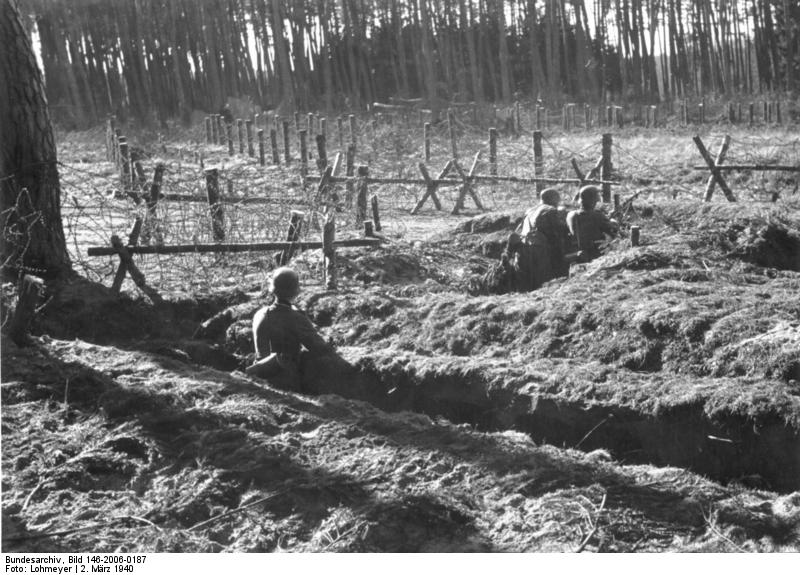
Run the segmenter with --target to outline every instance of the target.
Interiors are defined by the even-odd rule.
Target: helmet
[[[297,296],[300,290],[299,276],[292,268],[286,267],[279,267],[273,273],[270,282],[270,289],[273,294],[280,299],[291,299]]]
[[[591,208],[595,206],[599,200],[600,190],[597,186],[590,185],[588,186],[584,186],[580,191],[580,195],[581,205],[586,206],[591,205]]]
[[[560,196],[557,190],[551,188],[547,188],[540,193],[540,199],[542,203],[555,207],[560,203]]]

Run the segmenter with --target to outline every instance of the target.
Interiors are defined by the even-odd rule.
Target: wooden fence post
[[[205,118],[206,144],[213,144],[212,133],[212,124],[211,119],[208,115]]]
[[[542,140],[542,132],[538,130],[533,132],[534,169],[534,177],[539,178],[543,177],[543,163]],[[543,190],[543,184],[537,181],[535,184],[537,195]]]
[[[430,122],[426,122],[423,127],[424,141],[424,156],[426,162],[430,161],[431,142],[430,139],[431,126]]]
[[[219,173],[216,167],[205,170],[207,193],[209,207],[212,223],[212,234],[215,241],[219,242],[224,241],[225,237],[224,220],[224,214],[223,209],[219,201]]]
[[[247,150],[248,156],[252,158],[255,154],[254,145],[253,122],[249,119],[245,121],[246,134],[247,142]]]
[[[339,148],[340,150],[344,150],[344,137],[343,120],[341,115],[337,117],[337,132]]]
[[[542,127],[542,107],[537,104],[535,111],[536,117],[536,121],[535,130],[537,131],[541,131]]]
[[[308,136],[310,137],[314,135],[314,115],[311,111],[307,115],[307,128]]]
[[[273,128],[271,128],[269,134],[270,132],[270,139],[272,158],[272,163],[275,165],[280,165],[280,160],[277,137],[277,131]]]
[[[116,121],[115,116],[111,115],[107,120],[106,129],[106,159],[109,161],[115,161],[115,135]]]
[[[237,129],[238,151],[239,155],[243,155],[245,151],[245,137],[243,121],[242,119],[237,119],[236,122]]]
[[[584,104],[584,128],[587,130],[591,128],[591,108],[588,104]]]
[[[496,128],[489,128],[489,153],[490,175],[495,176],[497,175],[497,132]]]
[[[755,103],[750,101],[749,106],[749,127],[753,127],[754,126],[755,118]]]
[[[300,113],[296,111],[295,110],[294,114],[295,130],[298,134],[301,128],[300,125]]]
[[[688,107],[687,102],[685,99],[681,101],[681,121],[682,125],[687,126],[689,122],[688,113]]]
[[[630,231],[630,237],[631,247],[635,247],[639,246],[640,240],[640,226],[631,226]]]
[[[304,217],[304,213],[296,210],[291,210],[290,219],[286,238],[288,242],[295,242],[299,241]],[[277,262],[279,266],[283,266],[287,265],[293,256],[295,251],[295,246],[291,246],[278,253]]]
[[[521,131],[522,125],[520,111],[520,103],[516,100],[514,104],[515,126],[515,131],[518,135]]]
[[[227,128],[228,124],[222,117],[221,115],[216,115],[216,120],[218,136],[218,140],[217,143],[224,146],[228,144],[227,143],[229,138],[227,136],[228,132]]]
[[[225,126],[228,148],[228,152],[229,156],[233,156],[235,152],[234,145],[233,132],[233,128],[232,124],[226,123]]]
[[[361,227],[366,218],[367,208],[368,182],[367,181],[369,170],[367,166],[363,165],[360,165],[357,170],[358,179],[357,186],[356,206],[355,210],[356,222],[357,227]]]
[[[335,246],[334,244],[336,235],[335,220],[334,214],[329,214],[328,218],[323,227],[323,247],[324,269],[324,282],[326,290],[337,290],[336,258]]]
[[[120,168],[121,171],[120,176],[121,188],[123,192],[127,192],[130,188],[131,176],[131,172],[129,150],[127,140],[124,136],[119,138],[119,146]]]
[[[42,279],[31,275],[24,275],[19,285],[18,301],[13,316],[10,321],[9,328],[9,335],[13,342],[21,347],[30,344],[28,333],[31,321],[35,315],[42,294],[44,290],[44,283]]]
[[[282,122],[283,133],[284,151],[284,159],[287,167],[291,161],[290,147],[289,130],[289,123],[287,119]]]
[[[378,197],[374,193],[371,198],[371,202],[372,218],[374,225],[375,231],[381,231],[382,228],[380,219]]]
[[[354,114],[349,114],[349,118],[350,140],[352,145],[357,146],[357,136],[356,119]]]
[[[601,155],[602,159],[601,172],[601,179],[605,182],[610,181],[612,166],[612,150],[613,138],[611,133],[602,134],[602,148]],[[609,183],[602,183],[602,199],[604,203],[609,203],[611,199],[611,188]]]
[[[448,124],[448,129],[451,151],[451,157],[456,160],[458,159],[458,155],[456,139],[455,130],[455,115],[451,107],[447,112]]]
[[[265,137],[263,129],[258,129],[257,133],[259,156],[259,163],[261,166],[265,166]]]
[[[318,118],[319,126],[319,133],[324,136],[327,141],[327,118],[325,117],[320,117]]]
[[[216,146],[219,142],[219,123],[218,118],[214,115],[210,116],[211,130],[211,139],[210,143]]]
[[[355,164],[356,146],[352,143],[348,145],[346,152],[346,170],[345,174],[348,179],[345,185],[345,205],[349,208],[353,206],[354,186],[351,179],[355,172]]]
[[[119,255],[122,264],[126,266],[127,270],[135,284],[151,299],[155,305],[162,305],[164,301],[155,289],[146,284],[145,277],[135,264],[130,253],[122,243],[121,239],[116,235],[111,235],[111,242],[112,246]]]
[[[300,173],[305,187],[305,180],[308,174],[308,159],[307,138],[307,134],[306,130],[301,129],[298,133],[300,145]]]
[[[326,138],[324,134],[320,133],[316,135],[317,152],[318,154],[317,163],[317,167],[320,172],[324,172],[324,171],[328,164],[326,145]]]

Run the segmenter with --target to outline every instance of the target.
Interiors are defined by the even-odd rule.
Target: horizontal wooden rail
[[[231,244],[218,243],[212,244],[187,244],[143,246],[127,246],[127,252],[131,254],[166,254],[189,253],[235,253],[253,251],[266,251],[281,250],[289,248],[302,249],[320,249],[323,245],[321,241],[307,241],[293,242],[282,241],[278,242]],[[334,247],[372,247],[382,243],[382,239],[365,239],[361,238],[342,240],[334,242]],[[118,251],[112,247],[90,247],[87,251],[88,256],[102,256],[115,255]]]
[[[531,178],[508,176],[478,175],[466,176],[466,181],[487,182],[504,182],[534,184],[538,182],[548,184],[600,185],[604,184],[617,185],[620,182],[591,179],[580,180],[575,178]],[[426,180],[415,178],[369,178],[365,179],[368,184],[395,184],[422,185],[435,184],[439,186],[455,186],[464,184],[464,178],[446,178]],[[327,179],[331,183],[337,183],[356,182],[361,178],[355,177],[338,176]],[[305,181],[312,182],[320,182],[321,176],[308,176]]]
[[[800,172],[800,166],[778,165],[772,165],[756,164],[752,165],[734,164],[727,164],[725,165],[717,165],[716,169],[720,171],[744,171],[748,170],[755,171],[781,171]],[[709,170],[708,166],[693,166],[693,170]]]

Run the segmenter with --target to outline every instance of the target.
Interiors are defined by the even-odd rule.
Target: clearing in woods
[[[700,202],[709,172],[691,169],[702,162],[687,130],[616,130],[613,159],[624,237],[609,242],[605,256],[530,294],[493,294],[482,279],[536,194],[530,185],[478,185],[486,209],[449,217],[457,189],[441,190],[442,212],[428,203],[416,217],[408,214],[422,193],[420,186],[371,186],[380,203],[385,245],[338,250],[339,292],[322,289],[322,255],[315,249],[294,257],[305,287],[299,302],[341,355],[341,370],[304,374],[307,395],[281,390],[241,373],[252,357],[249,321],[263,301],[263,283],[274,264],[273,254],[136,256],[136,262],[166,302],[156,308],[126,278],[121,299],[109,293],[117,258],[85,256],[88,245],[107,245],[112,232],[126,237],[134,216],[146,208],[118,195],[117,170],[105,157],[102,130],[59,135],[65,225],[76,268],[90,280],[69,286],[45,306],[33,325],[33,345],[21,348],[2,336],[3,551],[772,551],[800,549],[800,200],[797,174],[743,172],[726,175],[739,201],[729,205],[717,190],[711,204]],[[283,240],[291,209],[310,210],[295,166],[267,166],[203,143],[202,126],[190,131],[173,130],[162,142],[144,131],[129,138],[147,154],[146,173],[159,161],[166,163],[163,194],[204,194],[203,167],[216,166],[240,202],[225,205],[227,242]],[[420,144],[417,132],[379,125],[361,141],[356,163],[368,165],[372,176],[419,176]],[[209,241],[208,204],[163,200],[150,237],[167,245]],[[734,131],[728,163],[796,163],[800,142],[794,132]],[[544,138],[545,175],[571,178],[573,156],[587,173],[600,155],[599,131]],[[500,174],[530,177],[533,173],[530,136],[500,138],[498,164]],[[459,136],[464,164],[486,145],[482,134],[467,129]],[[439,133],[427,168],[435,174],[450,157],[446,139]],[[351,209],[337,212],[338,238],[359,236]],[[641,228],[642,245],[632,248],[626,236],[632,224]],[[272,205],[246,203],[252,196],[273,197]],[[568,206],[577,187],[559,187]],[[702,135],[709,148],[725,132]],[[5,285],[3,303],[13,303],[13,286]],[[320,237],[311,224],[304,239]]]

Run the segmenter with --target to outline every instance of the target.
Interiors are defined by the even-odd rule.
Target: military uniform
[[[296,376],[298,372],[302,346],[306,349],[311,357],[321,356],[331,352],[332,348],[319,334],[314,326],[305,314],[289,303],[280,300],[267,307],[261,308],[255,315],[253,321],[253,332],[256,355],[256,363],[248,369],[248,373],[265,378],[281,374]]]
[[[567,216],[567,227],[576,240],[578,248],[581,253],[581,261],[588,262],[602,255],[598,245],[605,240],[605,235],[615,235],[616,227],[602,211],[580,209],[571,211]]]
[[[546,282],[556,277],[566,276],[568,272],[568,266],[564,258],[568,236],[568,231],[564,221],[563,212],[555,207],[547,204],[542,204],[528,212],[523,222],[520,234],[524,242],[519,253],[518,266],[520,277],[520,289],[527,291],[537,289]]]

